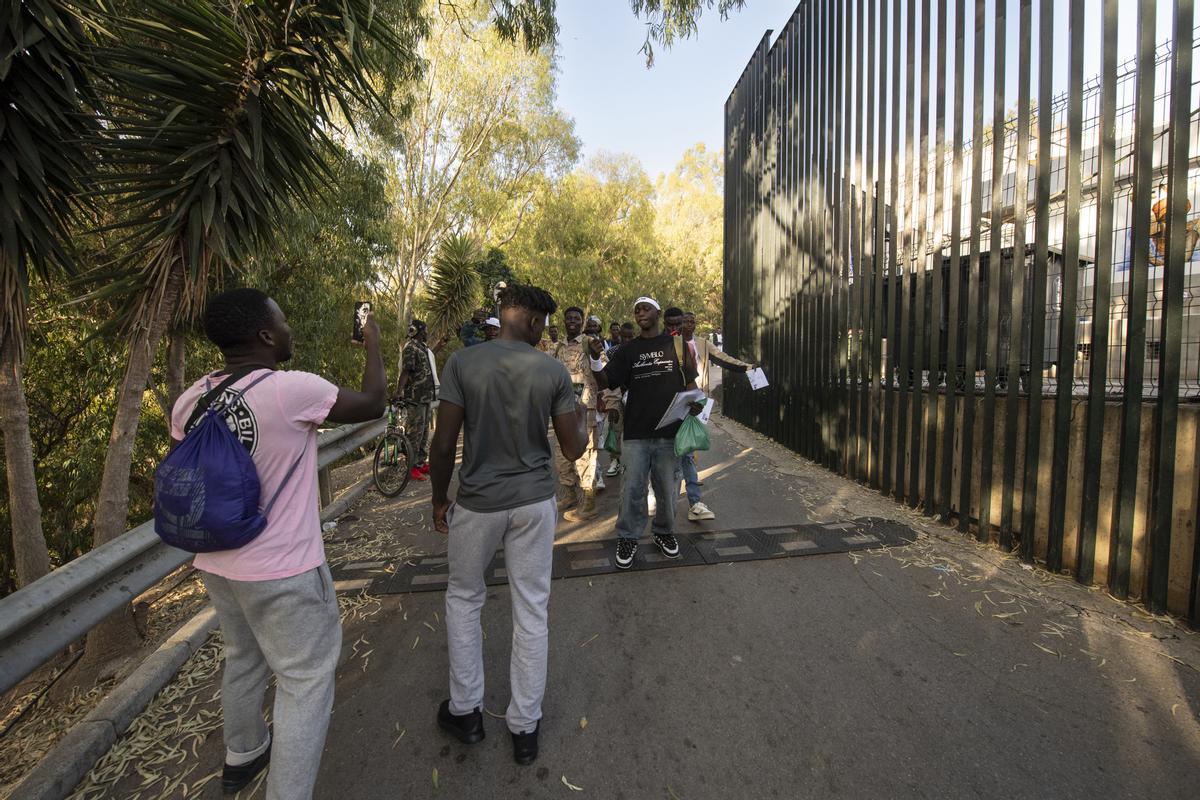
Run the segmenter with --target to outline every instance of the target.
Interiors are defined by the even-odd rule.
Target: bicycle
[[[373,482],[380,494],[390,498],[401,494],[409,483],[413,448],[409,441],[399,412],[401,407],[417,404],[403,400],[398,403],[389,402],[387,409],[387,429],[376,445],[373,466]]]

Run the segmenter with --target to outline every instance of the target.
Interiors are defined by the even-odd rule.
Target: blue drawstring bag
[[[249,372],[236,372],[204,397],[189,422],[201,414],[200,421],[188,430],[183,441],[169,453],[156,470],[154,514],[155,532],[167,544],[191,553],[202,553],[236,549],[248,544],[264,530],[271,507],[279,495],[278,490],[263,512],[259,511],[261,487],[256,468],[248,451],[225,421],[226,415],[241,402],[246,391],[274,373],[269,372],[252,382],[227,402],[210,405],[231,384]],[[279,486],[281,490],[299,463],[298,458]]]

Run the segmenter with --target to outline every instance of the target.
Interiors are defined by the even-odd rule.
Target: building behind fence
[[[725,104],[725,333],[730,351],[766,366],[773,386],[755,393],[742,381],[726,385],[728,413],[808,457],[1055,570],[1200,622],[1200,539],[1194,534],[1200,495],[1200,271],[1200,127],[1192,124],[1200,100],[1193,80],[1194,22],[1191,0],[1173,2],[1173,40],[1154,42],[1156,0],[1139,0],[1136,58],[1117,63],[1117,0],[1068,0],[1064,15],[1054,0],[809,0],[800,4],[777,38],[764,36]],[[1053,53],[1068,49],[1067,92],[1054,93]],[[1103,50],[1101,73],[1084,82],[1084,46]],[[1084,41],[1084,14],[1100,16],[1101,42]],[[1014,87],[1005,59],[1017,59]]]

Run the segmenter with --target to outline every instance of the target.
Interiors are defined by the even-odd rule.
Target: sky
[[[768,29],[782,30],[796,6],[796,0],[752,0],[724,21],[711,10],[701,17],[697,37],[676,43],[672,49],[657,48],[655,65],[648,70],[640,50],[645,37],[645,26],[631,13],[628,0],[559,0],[560,47],[558,96],[560,108],[575,119],[577,134],[583,142],[585,159],[600,151],[633,153],[652,176],[671,170],[687,148],[700,141],[719,153],[723,137],[723,105],[759,40]],[[1085,81],[1100,69],[1100,1],[1085,0]],[[1116,0],[1119,17],[1119,62],[1134,56],[1138,0]],[[1017,0],[1008,0],[1007,107],[1016,105]],[[1054,79],[1056,92],[1066,88],[1066,26],[1061,24],[1063,46],[1055,48]],[[984,96],[991,96],[992,37],[995,0],[986,0],[987,77]],[[1170,37],[1172,4],[1167,0],[1157,0],[1156,42]],[[1068,18],[1068,0],[1054,0],[1056,28]],[[971,24],[968,20],[966,65],[971,70]],[[970,81],[968,77],[966,107],[970,109]],[[1034,38],[1036,42],[1037,14],[1034,10]],[[1036,59],[1036,43],[1030,57]]]
[[[767,28],[782,28],[796,4],[791,0],[750,0],[746,7],[723,22],[715,11],[701,16],[698,37],[677,43],[670,51],[657,46],[655,65],[648,70],[640,50],[645,38],[645,25],[632,14],[628,0],[559,0],[560,49],[558,98],[560,108],[575,119],[577,134],[583,142],[585,159],[601,151],[633,153],[652,177],[672,169],[687,148],[700,141],[719,153],[723,142],[723,104]]]

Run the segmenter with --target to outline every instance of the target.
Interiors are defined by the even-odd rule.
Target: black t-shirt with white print
[[[620,387],[628,390],[624,420],[623,438],[628,439],[673,438],[678,430],[680,423],[674,423],[661,429],[655,429],[676,394],[697,378],[697,372],[689,351],[684,347],[685,363],[681,371],[675,348],[675,338],[667,333],[651,338],[637,337],[611,352],[605,371],[610,387]]]

